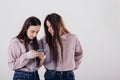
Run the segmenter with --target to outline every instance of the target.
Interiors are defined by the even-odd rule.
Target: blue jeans
[[[18,70],[20,71],[16,70],[15,71],[14,75],[13,80],[41,80],[39,78],[38,71],[34,72],[30,72],[22,71]]]
[[[50,70],[46,70],[44,77],[45,77],[45,80],[75,80],[74,72],[72,70],[70,71],[60,71]]]

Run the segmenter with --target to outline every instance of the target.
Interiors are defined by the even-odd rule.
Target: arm
[[[79,66],[81,62],[81,59],[83,55],[83,51],[80,43],[78,39],[76,41],[75,54],[75,68],[76,70]]]
[[[29,60],[32,56],[31,52],[32,54],[32,50],[25,53],[22,53],[22,52],[21,48],[20,43],[16,42],[14,42],[10,44],[8,48],[8,52],[9,56],[8,63],[9,68],[13,70],[21,68],[25,66],[29,61]]]

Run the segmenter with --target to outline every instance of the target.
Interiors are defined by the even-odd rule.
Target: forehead
[[[46,22],[47,26],[50,26],[51,25],[49,21],[47,20]]]
[[[28,30],[32,30],[37,31],[40,29],[40,25],[36,25],[38,26],[29,26]]]

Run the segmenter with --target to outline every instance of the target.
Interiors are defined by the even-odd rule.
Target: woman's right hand
[[[32,50],[32,54],[33,58],[39,57],[40,54],[38,54],[40,53],[34,50]]]

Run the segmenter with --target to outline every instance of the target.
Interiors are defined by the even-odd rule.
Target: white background
[[[42,23],[42,27],[40,32],[39,33],[38,38],[40,38],[44,35],[43,26],[43,22],[46,15],[53,12],[59,13],[63,18],[66,26],[69,31],[77,35],[82,45],[84,52],[84,56],[82,60],[82,62],[78,70],[75,71],[76,80],[120,80],[120,0],[0,0],[0,36],[1,34],[0,43],[0,80],[12,80],[13,75],[13,71],[8,68],[8,51],[7,53],[9,42],[12,38],[18,34],[26,18],[30,16],[34,16],[38,17],[41,21]],[[44,79],[43,74],[44,76],[44,68],[42,67],[39,71],[41,79],[42,80]]]

